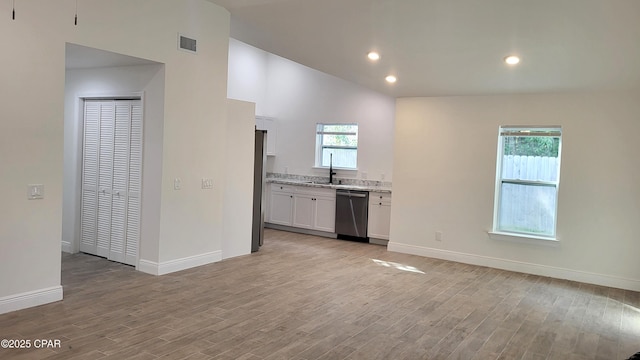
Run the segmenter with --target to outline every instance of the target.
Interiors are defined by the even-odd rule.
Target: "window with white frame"
[[[315,165],[318,167],[329,167],[331,163],[334,168],[353,169],[357,169],[358,131],[358,124],[317,124],[316,135],[316,161]]]
[[[560,126],[536,127],[500,126],[499,133],[493,232],[510,233],[555,239],[556,231],[556,224],[558,189],[560,174],[560,162],[562,131]]]

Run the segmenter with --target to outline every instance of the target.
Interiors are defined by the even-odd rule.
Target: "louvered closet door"
[[[100,115],[101,103],[96,101],[86,101],[84,112],[84,130],[83,153],[82,185],[81,228],[80,251],[93,254],[97,254],[96,240],[97,236],[97,217],[98,201],[97,197],[98,169],[98,159],[100,139]]]
[[[129,167],[128,182],[127,205],[127,231],[125,239],[125,263],[135,265],[137,260],[140,235],[141,195],[142,179],[142,128],[143,122],[141,101],[138,100],[131,103],[131,123],[129,139]]]
[[[111,219],[113,172],[113,165],[114,155],[113,151],[114,141],[114,127],[115,105],[115,101],[106,101],[101,103],[100,128],[100,141],[98,159],[98,191],[97,226],[97,256],[109,257],[109,248],[110,250],[112,224]]]
[[[112,224],[111,235],[110,259],[132,265],[136,263],[139,238],[141,171],[142,163],[142,112],[140,100],[133,101],[118,101],[115,106],[114,156],[113,165],[113,187],[111,220]]]
[[[109,259],[120,262],[125,262],[125,256],[124,252],[127,229],[126,225],[127,215],[127,202],[129,162],[129,130],[131,118],[131,107],[129,101],[119,101],[115,106],[115,119],[113,169],[113,184],[111,218],[111,238]]]
[[[82,232],[81,251],[106,257],[111,260],[136,265],[140,228],[140,205],[142,154],[142,110],[140,100],[123,100],[109,101],[85,101],[85,120],[82,215]]]

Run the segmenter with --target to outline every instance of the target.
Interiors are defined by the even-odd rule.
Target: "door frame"
[[[142,193],[142,189],[144,186],[144,142],[145,120],[145,106],[144,91],[138,91],[134,92],[109,93],[87,94],[77,94],[75,97],[75,121],[77,125],[75,135],[76,139],[74,180],[77,185],[74,191],[73,239],[69,249],[65,249],[63,244],[63,251],[74,253],[80,252],[81,220],[82,214],[81,210],[82,200],[82,181],[84,142],[84,105],[86,100],[140,100],[142,111],[142,137],[143,141],[141,151],[142,159],[140,201],[141,205],[140,216],[140,224],[142,221],[142,213],[144,210],[144,203]],[[140,248],[141,236],[139,239],[135,268],[138,269],[140,257]]]

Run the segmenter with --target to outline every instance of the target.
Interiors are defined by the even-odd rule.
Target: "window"
[[[358,124],[317,124],[316,141],[316,167],[329,167],[331,161],[334,168],[357,169]]]
[[[500,232],[527,235],[532,235],[538,237],[555,238],[558,189],[560,174],[561,130],[560,126],[544,127],[530,127],[502,126],[499,133],[494,219],[493,232]]]

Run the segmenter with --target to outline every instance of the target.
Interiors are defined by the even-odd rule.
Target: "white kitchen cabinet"
[[[256,116],[256,130],[267,130],[267,156],[274,156],[276,152],[277,132],[276,120],[273,118],[261,116]]]
[[[336,203],[335,190],[332,196],[317,196],[315,203],[315,219],[314,228],[317,230],[334,233],[335,231],[335,217]]]
[[[334,189],[330,189],[307,187],[297,187],[294,196],[294,217],[293,226],[303,228],[327,232],[334,232],[335,228],[335,215],[336,197]]]
[[[315,205],[314,203],[315,199],[312,194],[294,194],[294,204],[293,225],[294,227],[312,229],[314,228],[315,218]]]
[[[368,237],[376,239],[389,240],[391,204],[391,193],[376,193],[372,192],[369,197],[368,220]]]
[[[292,226],[293,216],[293,200],[295,189],[291,186],[272,184],[271,186],[269,206],[269,213],[268,222],[279,225]]]
[[[328,189],[299,186],[290,186],[275,184],[271,184],[269,223],[288,226],[304,229],[314,230],[333,233],[335,229],[335,210],[336,202],[334,189]]]

